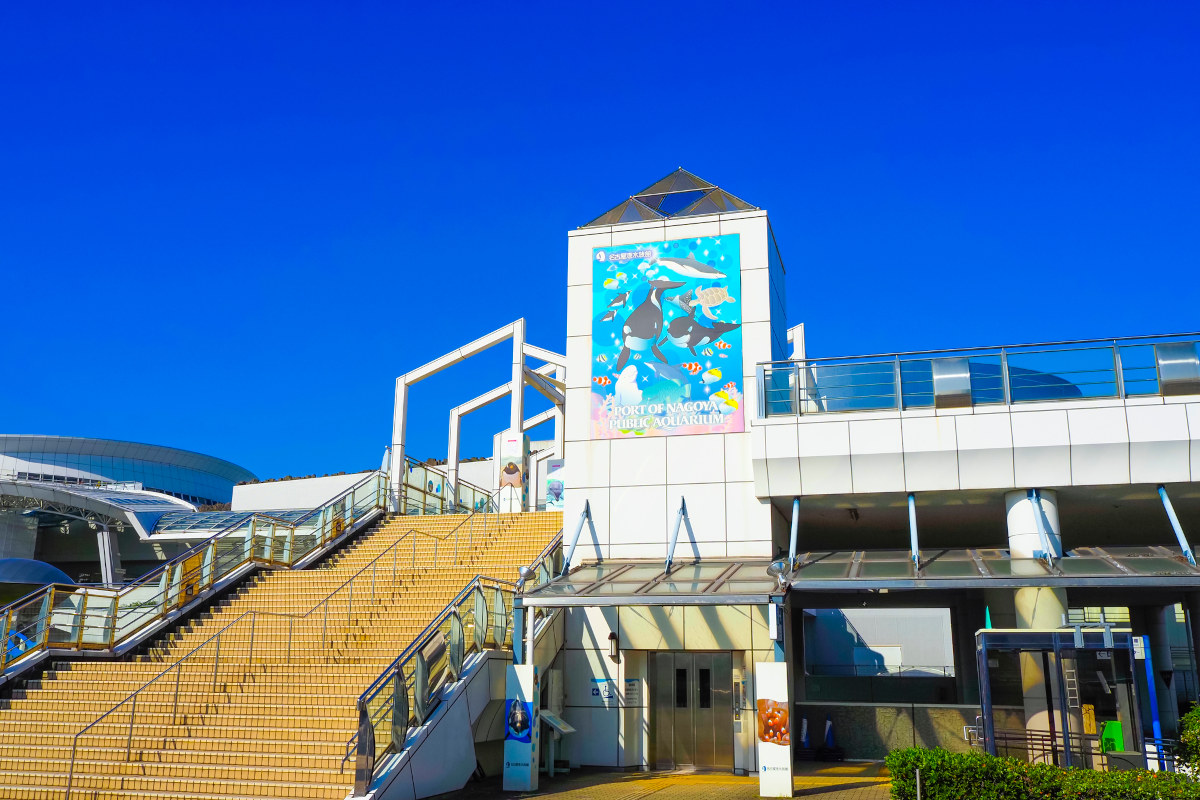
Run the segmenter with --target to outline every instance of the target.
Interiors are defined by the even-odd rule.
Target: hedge
[[[1062,769],[1048,764],[1030,764],[1011,758],[1000,758],[976,752],[954,753],[941,749],[910,748],[891,752],[885,761],[891,776],[891,800],[916,800],[915,770],[919,767],[921,772],[921,800],[1200,800],[1200,784],[1181,774],[1143,770],[1104,772],[1082,769]]]

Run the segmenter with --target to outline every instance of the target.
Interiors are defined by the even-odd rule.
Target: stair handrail
[[[290,614],[252,609],[243,613],[167,667],[79,731],[73,737],[65,800],[69,800],[73,776],[73,770],[79,738],[96,725],[127,703],[131,703],[126,755],[127,762],[131,754],[132,733],[136,712],[136,696],[173,670],[176,674],[175,701],[172,713],[172,725],[178,710],[178,698],[179,678],[184,662],[215,641],[218,648],[213,667],[214,687],[219,663],[219,638],[247,618],[251,618],[250,651],[247,656],[247,671],[252,664],[253,655],[254,627],[258,616],[289,619],[289,646],[287,654],[288,664],[291,657],[290,641],[292,620],[308,618],[321,607],[325,607],[326,621],[323,625],[322,649],[325,645],[324,631],[328,616],[329,602],[369,570],[376,569],[378,562],[391,552],[393,556],[393,582],[398,568],[398,548],[414,534],[419,534],[438,541],[444,541],[450,534],[441,537],[415,528],[410,528],[351,577],[336,588],[303,614]],[[353,595],[346,611],[349,618],[353,610]],[[372,601],[374,597],[375,574],[372,578]],[[437,566],[436,546],[433,567]],[[412,539],[414,550],[414,566],[416,537]]]
[[[404,666],[429,644],[432,635],[477,589],[482,591],[482,581],[489,581],[498,593],[503,592],[499,587],[512,587],[506,593],[515,600],[521,584],[503,579],[476,574],[464,587],[373,681],[360,695],[356,703],[360,719],[376,728],[380,717],[384,718],[394,705],[394,698],[384,700],[375,713],[370,711],[370,704],[389,683],[395,681],[397,674],[403,680],[405,693],[409,688],[409,682],[404,673]],[[561,529],[531,562],[531,569],[535,571],[562,546],[563,529]],[[341,763],[343,768],[358,746],[360,732],[356,731],[347,742],[346,749]],[[486,643],[488,632],[485,628],[482,636],[473,636],[472,649],[481,650]],[[374,736],[371,736],[370,754],[364,754],[369,766],[374,764]],[[475,608],[469,612],[478,633],[480,623],[475,617]],[[554,577],[553,564],[545,568],[549,577]],[[485,611],[493,618],[497,609],[487,610],[485,597]],[[505,639],[511,635],[512,629],[506,624]],[[505,642],[496,642],[493,636],[496,647],[503,647]],[[396,738],[393,732],[391,747],[395,745]],[[510,613],[506,606],[505,614]]]
[[[516,584],[509,580],[478,574],[465,584],[459,592],[434,618],[377,677],[360,695],[355,704],[361,714],[366,709],[366,718],[373,727],[393,709],[394,698],[385,699],[376,712],[370,712],[370,705],[398,674],[403,679],[406,693],[410,685],[404,669],[417,655],[429,645],[434,635],[447,620],[479,590],[491,588],[502,596],[515,597]],[[486,645],[489,630],[484,625],[482,636],[473,635],[471,649],[463,655],[481,651]],[[360,733],[356,731],[347,742],[342,765],[356,752]],[[506,641],[510,640],[511,628],[506,624],[504,641],[496,642],[493,635],[493,643],[498,647],[503,647]],[[480,620],[476,619],[474,609],[469,609],[466,614],[471,617],[477,633],[480,629]],[[497,612],[495,608],[486,609],[487,616],[493,618]],[[506,603],[504,614],[509,613],[509,607]],[[437,706],[434,702],[429,711]]]
[[[386,506],[386,474],[377,470],[295,521],[286,521],[267,512],[248,512],[216,533],[130,583],[120,587],[104,588],[58,584],[48,585],[0,609],[0,670],[32,653],[58,645],[55,649],[82,650],[86,626],[84,619],[90,593],[102,598],[105,608],[111,602],[111,621],[105,611],[103,647],[90,649],[112,650],[147,627],[194,603],[223,580],[246,565],[290,566],[307,558],[343,535],[335,520],[352,523]],[[50,618],[54,612],[55,592],[80,599],[78,633],[75,641],[50,642]],[[330,518],[329,527],[335,535],[327,537],[323,516],[312,546],[298,554],[294,547],[296,531],[315,516],[335,508],[348,497],[352,498],[350,508],[342,508],[343,516]],[[138,590],[148,588],[156,582],[160,584],[151,606],[155,611],[138,619],[136,626],[119,634],[121,616],[145,609],[144,602],[133,608],[121,609],[121,599]],[[288,528],[283,560],[274,558],[274,533],[269,539],[271,551],[260,557],[254,543],[255,527],[259,519],[271,523],[273,531],[282,525]],[[248,540],[240,559],[227,569],[219,569],[216,545],[227,537]],[[372,481],[377,482],[374,500],[362,515],[357,514],[353,495]],[[40,599],[42,606],[34,619],[19,630],[13,626],[14,613]],[[10,637],[14,631],[33,644],[9,657]],[[197,591],[194,597],[172,605],[169,600],[173,589],[177,600],[185,588]],[[35,631],[35,637],[24,636],[32,627]],[[189,567],[188,562],[198,558],[200,562]],[[207,582],[207,586],[199,587],[197,582]]]

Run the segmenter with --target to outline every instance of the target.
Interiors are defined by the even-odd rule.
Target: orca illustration
[[[664,263],[667,268],[680,275],[691,277],[706,279],[727,277],[725,273],[716,268],[691,257],[677,257],[659,256],[654,263]]]
[[[694,306],[689,317],[678,317],[672,320],[668,326],[667,335],[658,344],[662,344],[669,340],[677,346],[687,348],[693,356],[697,355],[695,348],[710,344],[720,339],[723,335],[740,327],[739,323],[716,322],[712,327],[705,326],[696,320],[696,307]]]
[[[664,364],[667,360],[660,350],[658,339],[663,329],[663,317],[662,298],[664,291],[681,287],[684,283],[662,279],[655,279],[650,282],[651,290],[646,299],[626,318],[623,328],[622,348],[615,367],[618,371],[623,369],[629,358],[632,351],[644,351],[648,349]]]

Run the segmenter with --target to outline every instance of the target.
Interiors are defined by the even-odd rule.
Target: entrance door
[[[683,766],[733,770],[733,720],[732,659],[730,653],[660,652],[651,654],[650,675],[652,683],[651,734],[652,757],[655,768],[668,769]]]

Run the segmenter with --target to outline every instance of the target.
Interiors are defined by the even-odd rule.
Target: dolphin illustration
[[[628,299],[630,292],[627,291],[617,296],[608,304],[608,308],[617,308],[625,305]]]
[[[689,317],[679,317],[672,320],[668,328],[667,335],[659,344],[665,343],[668,339],[677,346],[687,348],[693,356],[697,355],[695,348],[713,343],[727,333],[740,327],[739,323],[716,322],[712,327],[708,327],[697,321],[695,316],[696,308],[694,307]]]
[[[660,279],[650,281],[651,290],[645,300],[633,310],[626,319],[623,328],[622,348],[615,367],[618,371],[623,369],[633,351],[644,351],[648,349],[664,364],[667,360],[660,350],[658,341],[663,329],[663,320],[662,298],[664,291],[681,287],[684,283]]]
[[[657,378],[681,385],[687,384],[689,382],[680,368],[666,364],[658,364],[648,361],[647,366],[653,371]]]
[[[726,274],[709,265],[690,257],[681,258],[675,257],[660,256],[656,261],[660,263],[665,262],[665,266],[677,274],[688,277],[703,278],[725,278]]]

